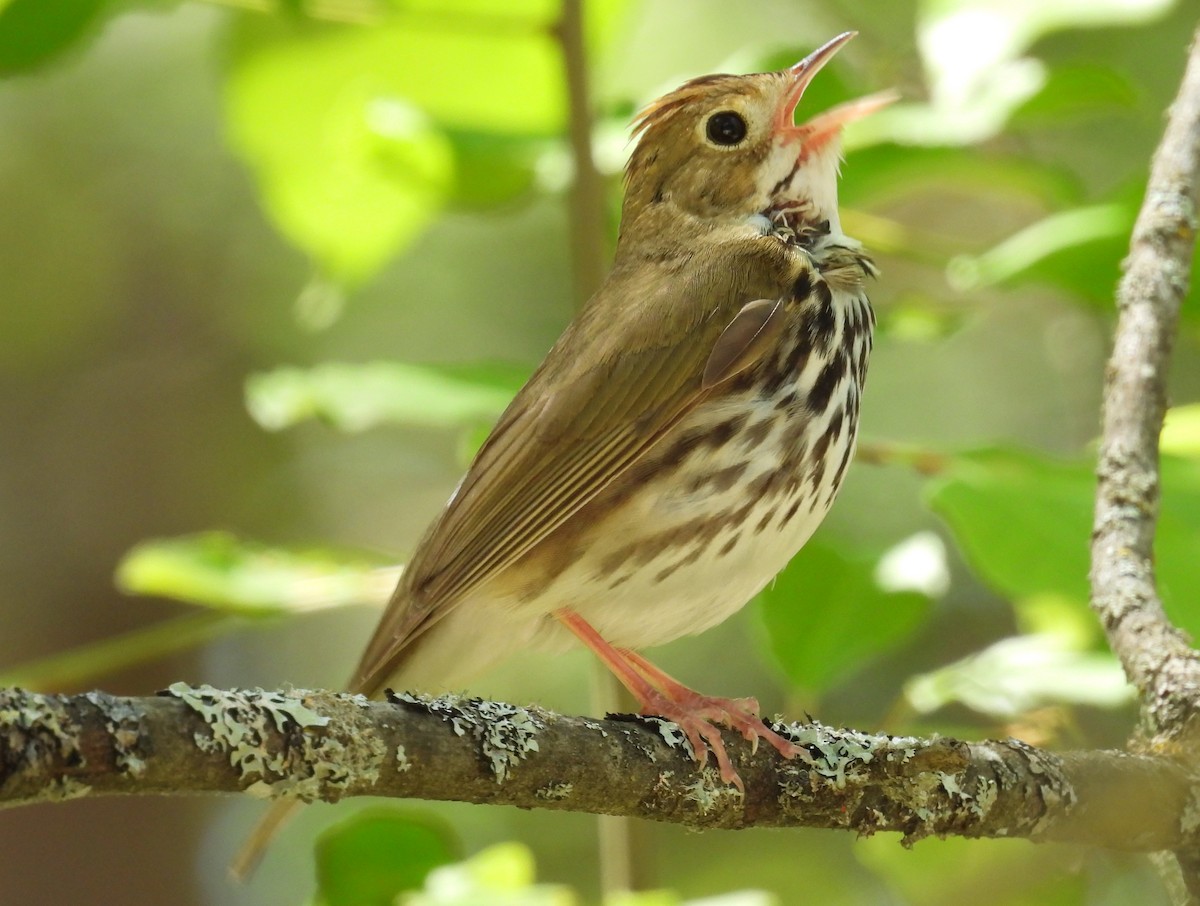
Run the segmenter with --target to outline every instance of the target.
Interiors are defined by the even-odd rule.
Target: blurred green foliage
[[[930,599],[917,591],[890,591],[880,586],[873,573],[876,560],[827,535],[806,545],[784,572],[760,594],[760,609],[774,656],[791,682],[799,689],[820,692],[842,675],[858,668],[863,662],[907,639],[930,609]]]
[[[310,548],[289,550],[242,541],[226,533],[212,532],[197,535],[142,542],[119,563],[115,581],[125,593],[158,596],[210,607],[235,615],[260,616],[294,613],[381,600],[395,583],[397,571],[386,569],[383,558]]]
[[[459,857],[459,845],[449,827],[426,816],[406,814],[393,809],[365,810],[330,828],[322,834],[316,845],[317,905],[322,906],[390,906],[400,893],[421,889],[430,871]]]
[[[993,449],[955,455],[946,473],[928,484],[928,504],[946,520],[978,574],[1002,593],[1016,600],[1056,593],[1084,609],[1088,600],[1089,541],[1094,502],[1095,479],[1093,463],[1085,460],[1062,462],[1027,452]],[[1200,557],[1200,459],[1166,455],[1161,462],[1163,502],[1159,520],[1157,577],[1164,600],[1175,622],[1194,636],[1200,631],[1200,577],[1193,566]]]
[[[317,418],[345,431],[359,431],[389,423],[449,428],[466,427],[496,420],[528,376],[528,369],[501,365],[436,366],[389,362],[379,362],[356,365],[326,363],[311,369],[282,368],[268,373],[253,375],[247,380],[246,405],[254,419],[267,430],[281,430],[309,418]]]
[[[212,681],[235,660],[255,682],[276,682],[280,653],[300,649],[289,675],[341,674],[360,633],[339,654],[327,629],[303,644],[296,614],[384,600],[397,574],[367,550],[409,544],[449,491],[462,449],[473,450],[568,316],[563,206],[572,177],[557,0],[0,0],[0,114],[27,126],[0,143],[0,181],[15,239],[0,248],[0,275],[16,303],[0,309],[0,371],[22,381],[1,404],[11,477],[0,498],[23,515],[6,537],[19,562],[132,546],[116,572],[121,590],[203,608],[42,658],[24,650],[6,680],[55,688],[78,685],[274,617],[265,656],[210,645],[203,668]],[[669,652],[696,652],[687,669],[769,689],[777,705],[820,708],[823,719],[883,723],[885,730],[1015,734],[1039,744],[1119,745],[1128,727],[1130,694],[1086,606],[1094,425],[1112,293],[1165,107],[1180,73],[1189,15],[1172,0],[777,0],[744,8],[715,2],[587,0],[585,38],[594,81],[595,157],[616,200],[631,111],[664,89],[700,72],[780,67],[844,27],[862,34],[814,84],[805,101],[815,109],[898,83],[905,100],[850,132],[842,191],[846,228],[881,257],[880,336],[863,418],[870,449],[824,529],[748,610],[757,622],[762,670],[736,623]],[[681,891],[605,899],[607,906],[649,906],[730,888],[729,904],[795,901],[856,895],[893,903],[1090,904],[1163,901],[1142,862],[997,841],[926,841],[909,853],[890,839],[858,842],[809,836],[673,837],[638,851],[645,886]],[[423,817],[369,809],[324,832],[316,844],[316,904],[417,903],[567,903],[597,901],[590,842],[562,832],[559,814],[518,826],[512,816],[455,812],[456,834]],[[1195,562],[1200,539],[1200,373],[1184,354],[1166,433],[1158,569],[1170,615],[1193,634],[1200,632]],[[195,893],[194,902],[293,902],[311,874],[311,860],[262,891]],[[485,846],[524,834],[558,883],[536,884],[529,849]],[[219,366],[224,379],[188,396],[171,388]],[[86,94],[93,72],[137,72],[136,78]],[[168,62],[209,80],[176,95]],[[74,587],[20,614],[32,620],[84,592]],[[538,674],[515,694],[550,695],[561,684]],[[1195,353],[1195,306],[1187,307],[1180,349]],[[239,385],[254,424],[231,429]],[[145,184],[163,208],[126,200]],[[185,170],[218,153],[226,170]],[[162,40],[158,70],[137,65]],[[150,452],[125,473],[119,464],[144,445]],[[228,855],[227,834],[204,874]],[[240,529],[180,535],[215,523]]]

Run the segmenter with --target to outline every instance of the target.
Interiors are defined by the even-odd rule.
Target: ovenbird
[[[644,711],[679,723],[700,763],[712,752],[724,780],[741,786],[714,720],[791,757],[802,751],[763,724],[754,699],[721,699],[696,694],[652,665],[635,651],[705,630],[735,613],[771,579],[809,538],[833,502],[852,458],[874,319],[863,285],[875,270],[860,244],[842,234],[836,205],[841,128],[892,100],[882,94],[843,104],[796,125],[794,113],[813,76],[855,34],[848,31],[783,72],[698,77],[648,106],[636,122],[618,242],[610,275],[503,414],[445,508],[419,543],[353,676],[352,690],[459,688],[478,672],[521,650],[562,648],[577,639],[594,651],[636,697]]]

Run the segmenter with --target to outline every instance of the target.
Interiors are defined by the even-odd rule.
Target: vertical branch
[[[1166,375],[1180,307],[1187,292],[1196,235],[1196,213],[1200,189],[1200,36],[1194,39],[1179,93],[1170,110],[1164,136],[1154,155],[1147,192],[1132,235],[1131,249],[1117,293],[1119,316],[1106,379],[1092,552],[1092,603],[1129,678],[1142,694],[1146,728],[1151,734],[1178,737],[1195,710],[1195,698],[1200,691],[1200,659],[1165,615],[1156,589],[1153,565],[1153,544],[1159,500],[1158,439],[1166,406]]]
[[[561,47],[569,100],[569,139],[574,167],[574,177],[569,196],[570,246],[577,309],[600,287],[606,273],[604,188],[603,179],[596,166],[592,152],[592,128],[593,122],[583,24],[582,0],[563,0],[561,17],[556,26],[555,33]]]
[[[1117,292],[1119,316],[1106,376],[1092,549],[1092,605],[1103,623],[1110,645],[1141,697],[1143,747],[1176,754],[1194,774],[1198,769],[1195,743],[1200,737],[1200,656],[1165,615],[1155,582],[1153,550],[1160,496],[1159,437],[1167,404],[1166,376],[1181,305],[1187,294],[1196,241],[1197,207],[1200,202],[1200,30],[1194,35],[1180,89],[1170,109],[1164,135],[1154,155],[1146,194],[1131,239],[1131,248]],[[1200,903],[1200,840],[1194,838],[1174,852],[1174,865],[1158,860],[1175,902]]]

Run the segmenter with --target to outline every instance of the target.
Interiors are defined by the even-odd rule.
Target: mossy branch
[[[1012,740],[979,742],[870,735],[813,724],[775,725],[808,750],[809,757],[786,762],[767,746],[754,753],[739,739],[729,743],[747,789],[744,796],[720,781],[714,767],[698,768],[673,725],[643,718],[586,719],[477,699],[394,696],[389,703],[325,691],[230,691],[179,684],[157,697],[119,698],[104,694],[44,695],[11,688],[0,692],[0,805],[11,806],[92,795],[232,793],[329,801],[360,795],[464,801],[640,817],[699,828],[822,827],[866,834],[894,830],[908,844],[927,836],[1012,837],[1146,851],[1178,848],[1197,822],[1186,776],[1171,759],[1110,752],[1054,754]]]

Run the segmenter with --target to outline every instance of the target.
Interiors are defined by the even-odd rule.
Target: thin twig
[[[561,48],[569,101],[569,137],[574,167],[574,178],[570,192],[568,211],[570,223],[571,251],[577,308],[581,307],[602,283],[607,270],[606,262],[604,184],[592,154],[592,131],[593,123],[583,22],[582,0],[564,0],[560,17],[554,31]]]

